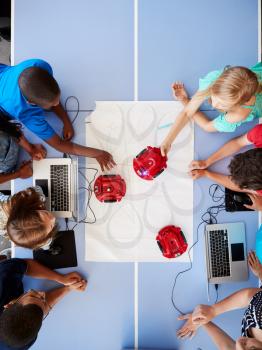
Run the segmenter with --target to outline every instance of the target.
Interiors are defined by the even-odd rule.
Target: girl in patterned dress
[[[262,288],[245,288],[212,305],[198,305],[191,314],[183,315],[178,318],[181,320],[187,320],[183,326],[177,333],[178,338],[184,339],[189,337],[193,337],[199,327],[203,327],[219,350],[262,350]],[[211,320],[221,314],[229,311],[242,308],[246,308],[242,321],[241,337],[236,341],[215,324]],[[250,252],[248,258],[249,265],[253,273],[261,280],[262,278],[262,266],[254,252]]]

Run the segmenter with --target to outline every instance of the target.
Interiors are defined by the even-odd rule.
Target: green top
[[[239,122],[233,123],[228,122],[225,117],[227,113],[221,113],[218,117],[214,119],[213,124],[216,129],[221,132],[234,132],[238,126],[242,124],[253,120],[262,116],[262,94],[256,94],[256,103],[252,106],[241,106],[244,108],[249,108],[251,109],[250,113],[245,120]],[[206,89],[222,74],[224,70],[219,70],[213,71],[209,73],[203,78],[199,79],[199,90],[201,91]],[[260,62],[254,66],[250,68],[253,72],[257,74],[259,81],[262,81],[262,63]]]

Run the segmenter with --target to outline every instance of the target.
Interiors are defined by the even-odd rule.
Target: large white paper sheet
[[[95,111],[91,114],[86,125],[86,142],[88,146],[104,149],[112,153],[118,166],[110,173],[119,174],[125,179],[127,187],[126,196],[118,203],[100,203],[93,194],[89,205],[95,213],[97,221],[93,225],[86,224],[85,231],[85,259],[89,261],[101,261],[128,262],[132,261],[157,262],[171,261],[162,256],[155,239],[158,232],[162,227],[171,224],[181,227],[186,237],[189,248],[193,242],[193,208],[193,186],[193,182],[187,175],[188,165],[193,158],[194,136],[192,124],[188,124],[178,136],[168,156],[168,168],[158,177],[153,181],[146,181],[141,179],[135,174],[132,164],[133,157],[148,145],[158,146],[166,135],[170,127],[161,127],[173,122],[182,108],[181,102],[97,102]],[[86,164],[87,168],[95,168],[100,170],[95,160],[87,159]],[[188,261],[188,254],[184,253],[181,257],[170,260],[176,262]],[[91,181],[94,175],[94,170],[86,169],[86,177]],[[90,221],[93,217],[90,209],[86,215]],[[202,203],[195,203],[199,207]]]

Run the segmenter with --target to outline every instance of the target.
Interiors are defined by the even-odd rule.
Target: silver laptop
[[[206,259],[207,273],[208,283],[217,284],[228,282],[243,281],[248,279],[248,269],[246,248],[245,227],[243,222],[239,222],[237,223],[231,223],[207,225],[205,231]]]
[[[78,192],[78,166],[77,157],[72,158],[51,158],[38,161],[33,161],[33,182],[35,187],[37,185],[41,187],[46,197],[46,204],[47,210],[51,211],[57,218],[74,218],[77,222],[78,218],[78,200],[77,196]]]

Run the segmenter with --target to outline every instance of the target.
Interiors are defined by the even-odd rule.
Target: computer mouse
[[[234,194],[233,196],[233,200],[236,202],[243,204],[252,205],[252,201],[247,194],[243,193],[244,194]]]
[[[56,255],[60,255],[62,252],[62,247],[59,245],[54,245],[56,246],[51,246],[49,249],[49,254],[54,256]]]
[[[234,194],[233,196],[233,200],[237,202],[242,203],[244,202],[244,198],[240,195],[238,194]]]

